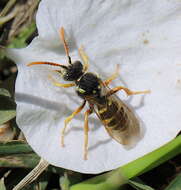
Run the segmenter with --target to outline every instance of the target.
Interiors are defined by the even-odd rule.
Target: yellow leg
[[[118,77],[119,73],[119,66],[117,63],[116,68],[116,69],[114,73],[108,78],[104,81],[104,84],[107,86],[108,85],[114,80]]]
[[[51,79],[52,84],[58,87],[68,88],[76,85],[74,83],[64,84],[58,82],[53,78],[51,78],[53,77],[49,75],[48,77],[50,81]]]
[[[0,135],[2,135],[6,132],[7,128],[8,127],[1,127],[0,130]]]
[[[88,109],[85,113],[84,122],[84,155],[83,156],[84,160],[87,160],[88,150],[88,133],[89,129],[88,124],[88,116],[92,113],[92,109]]]
[[[120,90],[124,90],[128,96],[131,95],[142,94],[146,94],[152,92],[150,90],[140,91],[132,91],[129,89],[121,86],[117,86],[119,87],[116,87],[110,90],[107,94],[107,96],[109,96],[119,91]]]
[[[70,116],[65,119],[64,123],[64,127],[61,132],[61,146],[64,146],[64,136],[67,125],[75,116],[76,115],[83,109],[86,103],[85,99],[81,106],[76,109]]]
[[[82,46],[78,49],[79,53],[79,54],[84,63],[84,72],[88,70],[89,64],[88,65],[89,60],[87,55],[83,49],[83,46]]]

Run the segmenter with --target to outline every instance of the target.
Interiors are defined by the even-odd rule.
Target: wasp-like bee
[[[83,65],[80,61],[76,61],[72,63],[71,58],[69,55],[69,51],[68,46],[65,40],[64,33],[64,29],[63,26],[60,30],[60,37],[63,42],[66,55],[68,59],[68,66],[49,62],[33,62],[27,65],[29,66],[41,64],[44,64],[61,67],[61,69],[56,71],[61,74],[65,81],[71,81],[74,83],[67,84],[63,84],[58,82],[51,77],[52,82],[55,86],[67,88],[69,87],[76,86],[76,94],[83,99],[83,103],[68,117],[65,119],[64,126],[61,132],[61,145],[64,146],[64,136],[67,125],[84,107],[87,101],[89,105],[89,110],[85,111],[84,118],[84,159],[87,160],[88,148],[88,133],[89,129],[88,124],[88,116],[93,112],[95,112],[102,123],[111,137],[115,139],[118,142],[124,145],[129,145],[135,137],[139,136],[140,131],[139,122],[134,114],[115,94],[118,90],[123,90],[129,95],[140,94],[145,93],[149,93],[149,91],[142,91],[134,92],[125,87],[119,86],[112,89],[108,87],[109,83],[117,77],[118,73],[118,67],[114,74],[105,81],[101,80],[95,73],[87,72],[88,68],[88,58],[84,51],[82,47],[79,50],[79,54],[82,59],[84,64]]]

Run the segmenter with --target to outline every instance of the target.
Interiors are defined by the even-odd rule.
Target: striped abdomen
[[[123,105],[121,106],[117,100],[118,99],[116,99],[109,97],[107,100],[106,104],[101,105],[97,105],[97,106],[99,117],[103,123],[106,127],[112,130],[117,130],[122,131],[126,129],[129,124],[129,120],[127,114],[124,109]]]

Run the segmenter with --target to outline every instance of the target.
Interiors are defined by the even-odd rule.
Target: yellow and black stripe
[[[118,102],[108,98],[107,103],[103,105],[99,105],[98,108],[98,112],[101,120],[104,124],[107,127],[113,130],[125,130],[126,126],[127,128],[128,121],[128,117],[124,110],[124,108],[118,104]]]

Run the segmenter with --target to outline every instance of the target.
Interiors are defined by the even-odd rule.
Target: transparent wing
[[[133,110],[132,110],[115,94],[112,95],[106,98],[106,102],[107,102],[105,106],[109,113],[106,114],[115,115],[118,126],[117,127],[112,127],[106,124],[101,116],[98,109],[96,105],[94,106],[94,110],[97,115],[106,129],[110,136],[114,139],[121,144],[126,145],[128,145],[128,147],[133,146],[139,141],[141,137],[140,130],[140,124],[138,119],[135,114]],[[113,102],[113,103],[119,107],[119,110],[123,110],[116,113],[113,112],[115,111],[110,109],[109,101]],[[108,87],[102,86],[104,93],[108,92],[110,90]],[[119,122],[122,120],[123,121],[124,119],[124,122]],[[122,126],[119,126],[121,123],[122,123]]]

